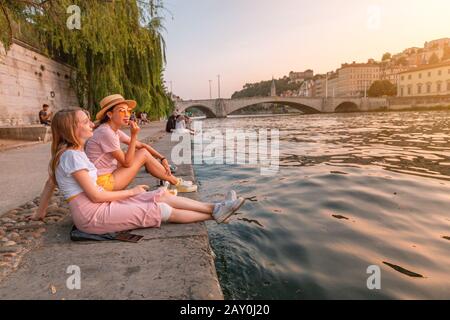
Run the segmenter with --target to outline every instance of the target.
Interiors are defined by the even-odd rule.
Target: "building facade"
[[[338,68],[338,79],[337,92],[336,96],[343,97],[349,96],[354,97],[360,97],[365,96],[368,90],[374,81],[380,80],[381,72],[380,64],[371,59],[366,63],[358,63],[354,62],[351,64],[343,64],[339,70]]]
[[[438,48],[442,49],[446,47],[450,46],[450,38],[440,38],[442,39],[433,40],[425,43],[424,48]]]
[[[382,65],[380,68],[380,80],[387,80],[398,87],[400,78],[400,73],[409,70],[410,68],[406,66],[397,65],[385,64],[387,65]]]
[[[289,74],[290,83],[291,82],[299,83],[307,80],[311,79],[314,77],[314,73],[313,70],[309,69],[302,72],[294,72],[292,70]]]
[[[338,93],[338,86],[339,82],[338,71],[329,73],[328,78],[328,79],[325,84],[325,95],[328,97],[336,97]]]
[[[313,96],[316,97],[325,97],[326,77],[325,75],[317,75],[314,77],[313,92]]]
[[[421,58],[419,54],[418,53],[421,48],[416,47],[412,47],[407,49],[406,48],[403,52],[396,54],[394,54],[391,59],[391,62],[395,62],[401,60],[399,59],[404,59],[406,62],[406,66],[411,67],[415,67],[421,63]]]
[[[299,93],[298,96],[305,97],[311,97],[313,96],[314,80],[310,79],[311,80],[305,80],[301,85],[299,89]]]
[[[450,38],[444,38],[440,39],[425,42],[423,48],[414,47],[406,49],[402,52],[392,56],[392,61],[397,61],[403,58],[407,61],[407,65],[410,67],[417,67],[423,65],[429,64],[431,58],[434,54],[440,61],[443,58],[446,48],[450,47]]]
[[[399,85],[398,96],[402,97],[415,96],[450,95],[450,61],[445,62],[433,65],[427,65],[408,70],[399,74]]]

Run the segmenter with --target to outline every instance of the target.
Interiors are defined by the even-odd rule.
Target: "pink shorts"
[[[72,200],[69,203],[73,221],[76,227],[83,232],[94,234],[102,234],[136,229],[141,228],[160,227],[162,220],[167,220],[167,209],[164,203],[159,203],[159,198],[164,192],[163,188],[150,192],[146,192],[124,200],[101,203],[94,203],[87,197],[85,193],[81,193]],[[162,210],[165,217],[162,219]]]

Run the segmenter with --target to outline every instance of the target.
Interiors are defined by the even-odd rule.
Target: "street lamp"
[[[170,95],[172,98],[173,92],[173,86],[172,81],[167,81],[166,80],[166,84],[168,82],[170,85]]]
[[[211,86],[212,80],[209,80],[209,95],[210,101],[212,99],[212,95]]]
[[[331,72],[327,72],[326,75],[326,88],[325,97],[327,100],[328,96],[328,76],[330,73]],[[333,89],[334,91],[334,88]],[[334,97],[334,94],[333,95]]]
[[[220,75],[221,74],[217,75],[218,79],[218,99],[220,99]]]

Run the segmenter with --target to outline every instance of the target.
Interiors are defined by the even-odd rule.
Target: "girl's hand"
[[[149,191],[149,186],[145,185],[138,185],[131,189],[132,196],[138,195],[145,192]]]
[[[137,136],[140,130],[140,128],[135,121],[129,121],[130,127],[130,132],[132,136]]]
[[[43,214],[37,211],[32,214],[28,216],[25,217],[26,221],[43,221],[46,215],[45,211]]]

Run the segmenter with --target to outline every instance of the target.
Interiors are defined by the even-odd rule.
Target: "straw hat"
[[[119,104],[123,103],[127,104],[130,110],[136,107],[136,101],[132,100],[125,100],[122,95],[118,94],[114,94],[106,97],[101,100],[100,103],[101,110],[97,113],[96,118],[96,120],[101,120],[104,116],[106,112],[110,111],[110,109]]]

